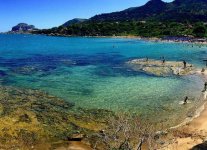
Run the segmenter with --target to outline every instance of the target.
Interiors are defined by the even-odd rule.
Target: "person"
[[[204,87],[203,93],[204,92],[206,92],[207,88],[207,82],[205,82]]]
[[[184,104],[183,102],[184,105],[187,104],[188,98],[188,96],[186,96],[184,100]]]
[[[185,60],[183,61],[184,69],[187,67],[187,62]]]
[[[206,68],[207,66],[207,60],[203,60],[206,64]]]
[[[164,64],[166,60],[164,58],[163,60],[163,64]]]
[[[202,68],[201,73],[204,73],[205,72],[205,68]]]
[[[147,56],[146,59],[147,63],[149,59]]]
[[[162,58],[162,63],[164,64],[166,61],[164,56],[160,58]]]

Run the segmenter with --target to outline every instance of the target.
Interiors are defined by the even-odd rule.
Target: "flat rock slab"
[[[186,64],[186,68],[184,68],[184,65],[182,61],[165,61],[164,64],[162,60],[146,59],[134,59],[127,62],[126,61],[126,65],[130,68],[135,71],[141,71],[145,73],[150,74],[157,76],[163,76],[180,75],[187,75],[195,73],[195,68],[190,64]]]

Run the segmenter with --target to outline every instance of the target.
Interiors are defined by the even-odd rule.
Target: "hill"
[[[28,32],[36,29],[34,25],[29,25],[25,23],[19,23],[19,24],[11,28],[13,29],[10,31],[15,32]]]
[[[76,24],[81,23],[87,21],[87,19],[77,18],[75,18],[66,22],[62,25],[61,26],[65,27]]]

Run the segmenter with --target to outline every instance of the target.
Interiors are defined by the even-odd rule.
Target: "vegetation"
[[[87,19],[75,18],[73,19],[68,21],[63,24],[62,26],[65,27],[75,24],[81,23],[87,21]]]
[[[207,27],[204,23],[186,23],[172,22],[168,22],[138,21],[131,21],[109,22],[111,21],[103,22],[99,22],[90,21],[79,24],[76,24],[66,27],[61,26],[57,28],[54,28],[46,30],[41,30],[33,33],[43,34],[58,35],[83,36],[129,36],[127,35],[146,37],[154,37],[175,36],[189,36],[202,37],[206,37],[207,35],[206,31]]]
[[[205,37],[206,35],[206,30],[207,32],[206,28],[207,29],[205,25],[204,27],[204,25],[200,23],[201,24],[196,24],[193,30],[193,34],[197,37]]]

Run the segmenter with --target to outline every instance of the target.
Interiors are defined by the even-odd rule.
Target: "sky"
[[[127,8],[132,7],[140,6],[146,3],[149,0],[0,0],[0,32],[3,32],[11,30],[11,28],[19,23],[27,23],[35,26],[40,29],[44,29],[53,27],[58,26],[71,19],[76,18],[89,18],[97,14],[106,13],[123,10]],[[173,0],[164,0],[162,1],[169,2]]]

